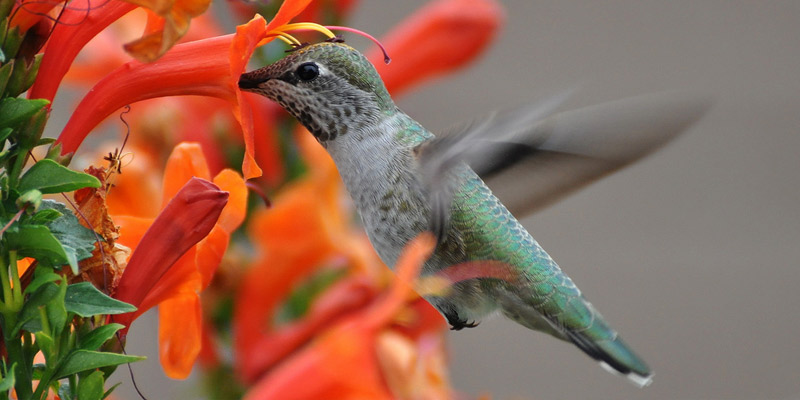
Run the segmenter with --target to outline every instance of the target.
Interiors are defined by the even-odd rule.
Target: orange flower
[[[75,0],[63,11],[59,23],[54,27],[46,46],[35,83],[28,92],[28,98],[34,99],[43,98],[52,101],[63,78],[77,55],[86,44],[101,31],[107,27],[113,22],[134,9],[136,5],[117,0],[110,0],[102,7],[91,7],[91,0]]]
[[[161,363],[168,376],[175,378],[186,378],[201,348],[201,311],[198,293],[207,287],[226,250],[231,234],[243,221],[246,210],[247,189],[241,177],[231,170],[223,170],[214,179],[214,184],[231,194],[227,203],[200,239],[190,243],[198,245],[186,249],[167,271],[164,265],[149,259],[144,262],[135,263],[137,254],[149,254],[166,251],[177,246],[171,241],[181,239],[165,237],[161,231],[164,227],[154,228],[161,218],[152,219],[138,216],[113,216],[114,221],[120,225],[120,243],[135,249],[117,290],[116,297],[138,306],[137,312],[115,317],[116,321],[127,325],[139,315],[155,305],[159,305],[159,334]],[[163,202],[166,206],[162,215],[172,203],[171,198],[185,182],[200,179],[211,179],[200,147],[196,144],[184,143],[176,147],[167,164],[163,186]],[[145,242],[151,232],[154,237],[152,242]],[[112,192],[111,198],[118,193]]]
[[[459,68],[476,58],[492,40],[504,18],[501,6],[494,0],[435,0],[417,11],[392,30],[382,41],[389,52],[395,55],[395,59],[388,65],[382,62],[383,54],[376,49],[367,54],[382,77],[389,92],[395,95],[433,77],[447,73]]]
[[[158,60],[147,64],[136,61],[130,62],[120,67],[96,84],[79,105],[59,137],[63,154],[74,152],[89,132],[106,117],[124,105],[150,98],[180,95],[196,95],[218,97],[230,101],[235,116],[242,128],[245,145],[245,153],[242,170],[246,180],[262,175],[254,157],[253,116],[238,87],[238,80],[255,48],[270,41],[292,27],[286,24],[306,6],[310,0],[285,1],[270,24],[258,15],[246,24],[237,27],[237,33],[178,45]]]
[[[312,175],[283,190],[275,199],[271,208],[254,214],[249,235],[257,239],[262,255],[247,272],[237,293],[237,306],[234,312],[234,339],[239,371],[245,381],[251,381],[310,339],[320,327],[348,310],[363,306],[375,294],[375,288],[362,278],[341,283],[341,288],[319,307],[312,307],[308,318],[285,326],[275,326],[273,321],[277,308],[295,286],[324,265],[348,264],[363,272],[376,263],[376,257],[363,236],[343,217],[341,203],[345,196],[336,176]]]
[[[385,296],[365,309],[350,315],[322,334],[315,341],[281,365],[256,384],[245,399],[266,399],[270,398],[293,399],[320,398],[355,399],[390,399],[403,393],[393,393],[382,374],[395,368],[402,369],[401,363],[392,363],[387,356],[381,360],[378,352],[395,345],[386,342],[399,339],[384,332],[383,328],[388,326],[394,321],[410,293],[410,284],[418,273],[423,263],[433,249],[435,242],[429,234],[424,234],[409,244],[398,262],[398,279]],[[385,366],[393,365],[387,369],[382,368],[381,363]]]

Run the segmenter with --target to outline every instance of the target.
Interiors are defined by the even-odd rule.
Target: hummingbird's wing
[[[707,111],[711,103],[708,98],[693,94],[672,92],[639,96],[560,113],[552,113],[569,95],[562,94],[542,103],[505,114],[494,114],[480,122],[438,136],[419,149],[419,160],[424,180],[430,191],[432,204],[432,227],[435,231],[445,229],[452,188],[447,183],[449,171],[460,162],[466,162],[490,186],[494,193],[514,215],[520,217],[539,210],[572,192],[653,152],[687,129]]]

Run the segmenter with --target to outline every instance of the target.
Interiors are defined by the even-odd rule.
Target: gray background
[[[485,392],[501,399],[800,399],[800,322],[798,284],[800,280],[800,160],[800,1],[564,1],[555,1],[505,1],[507,20],[501,35],[485,57],[465,72],[419,89],[398,101],[405,111],[431,129],[438,130],[476,115],[536,100],[578,86],[569,106],[577,107],[643,93],[676,88],[702,88],[717,95],[715,106],[691,131],[651,158],[612,176],[523,221],[536,238],[565,269],[594,304],[657,371],[653,385],[641,390],[607,373],[571,345],[528,330],[497,317],[475,329],[449,334],[453,386],[472,396]],[[150,362],[134,365],[138,381],[150,399],[185,397],[193,382],[171,382],[162,377],[154,352],[155,328],[139,320],[132,330],[131,354],[151,354]],[[424,1],[363,1],[350,25],[379,36]],[[119,393],[134,399],[126,382]]]

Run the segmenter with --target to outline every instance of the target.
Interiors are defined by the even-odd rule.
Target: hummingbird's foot
[[[456,316],[446,315],[449,324],[451,325],[450,330],[457,331],[461,330],[465,328],[473,328],[478,326],[480,322],[474,321],[471,322],[465,319],[461,319]]]

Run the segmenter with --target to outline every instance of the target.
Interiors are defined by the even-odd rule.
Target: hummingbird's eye
[[[302,64],[297,68],[295,73],[300,80],[307,82],[312,80],[319,75],[319,68],[315,63],[311,62],[307,62]]]

